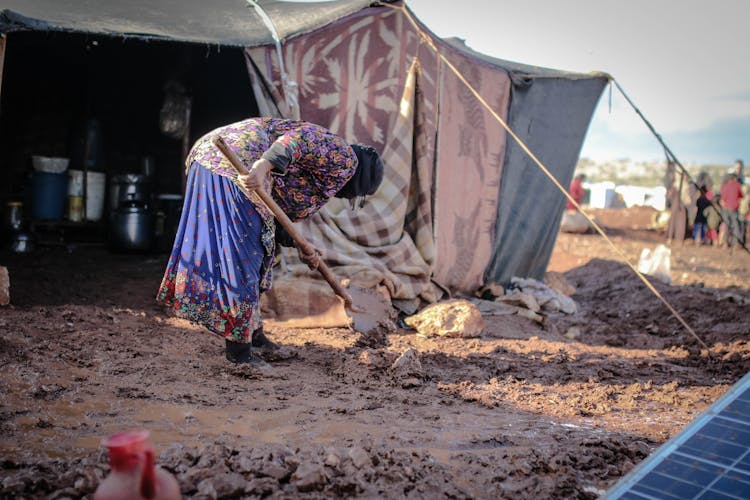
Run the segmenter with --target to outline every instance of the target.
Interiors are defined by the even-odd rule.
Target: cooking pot
[[[141,251],[150,250],[153,244],[154,230],[154,215],[144,206],[137,202],[131,201],[122,206],[115,211],[111,217],[110,238],[110,242],[115,249],[126,251],[136,250]]]
[[[34,251],[34,241],[32,236],[28,233],[21,231],[14,233],[11,241],[10,248],[12,252],[19,253],[28,253]]]
[[[146,175],[134,174],[120,174],[112,177],[110,182],[109,207],[111,213],[132,202],[136,202],[148,207],[151,201],[151,181]]]

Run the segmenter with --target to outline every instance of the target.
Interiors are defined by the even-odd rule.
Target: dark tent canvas
[[[550,170],[563,186],[570,181],[593,110],[609,77],[602,74],[577,74],[502,61],[472,51],[458,40],[440,40],[416,19],[403,3],[348,0],[314,3],[226,0],[208,3],[195,1],[145,2],[109,2],[1,0],[0,30],[59,30],[244,48],[250,81],[247,92],[255,97],[260,113],[302,118],[328,127],[353,142],[371,143],[381,151],[386,167],[386,182],[361,210],[352,212],[346,202],[336,200],[301,226],[304,233],[318,246],[339,276],[383,285],[394,299],[434,301],[446,290],[471,293],[486,283],[507,283],[512,276],[542,277],[552,251],[565,198],[493,116],[499,116]],[[482,105],[471,90],[480,94],[493,112]],[[297,268],[290,254],[291,271]]]

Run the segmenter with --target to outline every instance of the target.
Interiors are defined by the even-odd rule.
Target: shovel
[[[317,268],[339,298],[343,301],[345,309],[354,329],[361,333],[369,333],[381,326],[389,327],[392,308],[377,292],[357,287],[350,285],[346,290],[336,279],[330,269],[321,259]],[[254,191],[274,215],[282,226],[292,238],[297,246],[303,253],[312,254],[316,250],[296,228],[285,212],[281,209],[271,196],[262,189]],[[216,136],[213,141],[214,145],[222,152],[238,174],[245,175],[249,172],[241,160],[221,136]]]

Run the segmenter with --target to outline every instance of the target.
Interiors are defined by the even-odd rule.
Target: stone
[[[245,494],[255,495],[263,497],[269,495],[273,492],[276,491],[279,485],[278,481],[267,477],[256,478],[246,484],[245,490]]]
[[[426,336],[441,336],[467,338],[480,337],[484,330],[484,321],[478,307],[466,299],[453,299],[446,301],[438,302],[427,307],[417,314],[404,319],[405,323],[416,330],[420,334]]]
[[[403,379],[401,383],[401,387],[404,389],[409,389],[413,388],[420,387],[424,384],[423,383],[421,379],[416,377],[408,377],[410,378]]]
[[[205,491],[208,496],[216,495],[216,498],[232,498],[241,496],[244,492],[248,483],[242,475],[235,473],[219,474],[211,478],[206,479],[199,484],[198,489],[199,492]]]
[[[538,313],[541,309],[541,308],[535,297],[531,294],[520,292],[514,292],[514,293],[500,297],[496,300],[503,303],[520,307],[527,309],[533,312]]]
[[[585,234],[591,229],[591,225],[584,215],[576,211],[570,210],[566,210],[563,214],[560,226],[560,232],[570,233]]]
[[[361,469],[366,466],[371,466],[372,462],[370,456],[362,447],[356,446],[351,448],[349,452],[349,457],[356,468]]]
[[[570,327],[566,332],[564,335],[567,338],[572,340],[576,339],[580,337],[581,333],[580,329],[577,327]]]
[[[409,348],[396,359],[391,366],[391,370],[397,375],[407,377],[411,376],[420,377],[422,376],[422,366],[420,361],[418,352],[414,348]]]
[[[10,283],[9,274],[7,268],[0,266],[0,306],[7,306],[10,302]]]
[[[392,357],[390,361],[388,354],[381,350],[365,349],[359,354],[358,359],[359,363],[365,366],[377,369],[382,369],[387,367],[392,364]]]
[[[300,465],[292,476],[291,481],[298,490],[304,492],[308,492],[322,489],[329,479],[323,466],[319,464],[308,464]]]
[[[341,463],[341,459],[340,458],[337,454],[333,452],[329,452],[325,459],[325,465],[334,469],[338,468]]]
[[[265,462],[259,472],[261,475],[270,477],[280,481],[287,477],[289,475],[289,471],[287,468],[280,465],[274,462]]]
[[[534,321],[542,325],[545,321],[545,317],[530,310],[526,309],[519,308],[517,313],[518,315]]]

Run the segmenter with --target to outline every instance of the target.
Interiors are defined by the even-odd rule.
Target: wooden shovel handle
[[[311,254],[316,250],[295,227],[294,224],[268,193],[262,189],[258,189],[254,191],[271,211],[279,222],[295,242],[296,245],[306,254]],[[329,268],[321,258],[319,261],[318,270],[334,291],[344,302],[346,309],[352,309],[352,301],[351,297],[337,280]],[[230,163],[240,175],[247,175],[249,171],[245,166],[241,160],[221,136],[216,136],[213,140],[214,144],[224,155]]]

